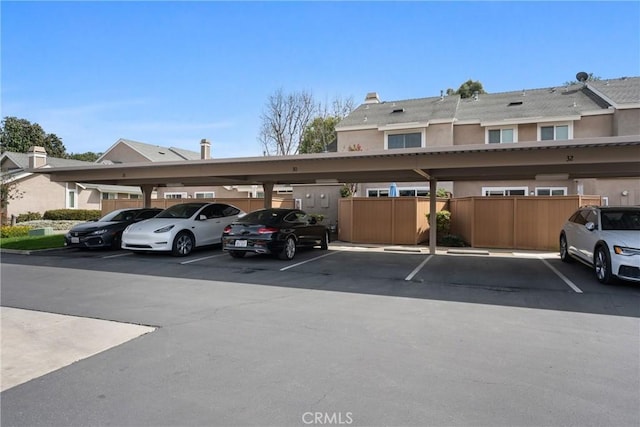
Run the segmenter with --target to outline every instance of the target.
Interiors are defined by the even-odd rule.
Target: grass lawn
[[[32,250],[56,248],[60,248],[64,247],[64,234],[53,234],[55,235],[23,237],[0,238],[0,248],[7,249]]]

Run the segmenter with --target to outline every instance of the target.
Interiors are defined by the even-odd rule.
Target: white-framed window
[[[194,198],[200,198],[211,199],[215,198],[215,192],[195,192],[194,194]]]
[[[538,141],[555,140],[568,140],[573,139],[573,126],[571,122],[565,122],[561,123],[544,123],[538,124]]]
[[[495,127],[486,129],[486,143],[490,144],[513,143],[518,141],[518,137],[517,126],[512,126],[510,127]]]
[[[524,196],[528,195],[528,187],[482,187],[482,196]]]
[[[141,199],[142,197],[142,195],[140,194],[129,194],[129,199]]]
[[[103,192],[102,195],[102,199],[105,200],[117,199],[117,193],[113,193]]]
[[[185,192],[166,192],[168,193],[164,193],[164,198],[167,199],[180,199],[187,198],[187,193]]]
[[[418,131],[414,132],[406,131],[401,132],[385,132],[385,149],[389,150],[393,149],[416,148],[424,147],[426,138],[424,131]]]
[[[566,196],[567,194],[567,187],[536,187],[535,190],[535,195],[538,196]]]
[[[429,187],[398,187],[398,195],[401,197],[427,197],[429,194]],[[389,197],[389,188],[371,188],[367,190],[367,197]]]
[[[76,186],[75,184],[71,184],[71,185],[67,183],[66,186],[66,208],[69,209],[75,209],[78,207],[77,196],[77,191]]]

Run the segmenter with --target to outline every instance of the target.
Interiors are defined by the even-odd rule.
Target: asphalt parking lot
[[[566,264],[550,253],[474,252],[428,254],[424,248],[367,247],[334,242],[329,251],[311,250],[299,252],[291,262],[258,255],[235,260],[216,247],[199,250],[184,259],[156,253],[136,254],[124,251],[60,250],[30,254],[2,253],[2,306],[148,326],[155,331],[2,392],[2,425],[307,425],[320,412],[325,424],[378,425],[638,425],[640,414],[637,409],[640,347],[640,286],[629,283],[600,286],[589,269],[579,264]]]

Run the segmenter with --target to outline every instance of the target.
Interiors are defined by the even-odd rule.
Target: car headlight
[[[173,227],[174,229],[174,225],[170,225],[161,228],[154,231],[154,233],[164,233],[170,231]]]
[[[640,249],[625,247],[615,245],[614,248],[614,252],[619,255],[629,256],[636,255],[640,255]]]
[[[106,229],[99,229],[101,230],[97,230],[90,233],[92,235],[101,235],[106,233],[110,230]]]

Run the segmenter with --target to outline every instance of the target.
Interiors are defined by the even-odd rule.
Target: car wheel
[[[242,251],[237,251],[231,250],[233,251],[229,251],[230,256],[234,258],[243,258],[246,254],[246,252]]]
[[[573,262],[573,258],[569,255],[568,249],[568,245],[567,240],[565,234],[560,235],[560,256],[561,260],[567,263],[569,263]]]
[[[604,284],[611,284],[613,277],[611,271],[611,262],[608,251],[606,246],[598,246],[595,251],[594,258],[594,268],[598,281]]]
[[[326,230],[322,239],[321,244],[320,246],[322,250],[328,250],[329,236],[328,230],[327,232]]]
[[[175,256],[186,256],[192,252],[194,246],[194,242],[193,238],[190,234],[185,232],[180,232],[176,237],[173,242],[172,253]]]
[[[294,258],[296,251],[296,246],[295,241],[293,237],[288,237],[286,240],[285,245],[281,252],[278,255],[280,259],[286,260],[290,260]]]

